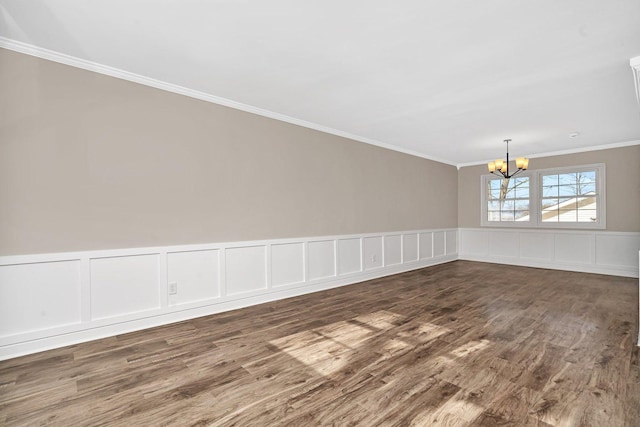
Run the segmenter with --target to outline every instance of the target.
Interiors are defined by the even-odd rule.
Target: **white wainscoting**
[[[633,277],[638,277],[639,273],[638,258],[637,254],[640,248],[640,232],[616,232],[596,231],[509,229],[499,228],[459,228],[459,259],[490,262],[535,267]]]
[[[401,232],[197,245],[0,257],[0,360],[76,343],[174,322],[344,285],[455,260],[458,256],[457,229],[438,229]]]

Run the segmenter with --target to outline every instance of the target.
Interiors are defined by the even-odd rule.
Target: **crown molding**
[[[640,145],[640,140],[633,140],[624,142],[591,146],[572,149],[562,150],[550,152],[540,153],[525,156],[528,158],[538,158],[572,154],[609,149],[626,147],[629,146]],[[463,163],[457,165],[458,169],[464,167],[481,165],[485,165],[489,162],[493,161],[495,159],[490,159],[488,160],[475,162]]]
[[[355,141],[453,166],[459,168],[484,164],[492,160],[459,163],[427,155],[421,152],[404,148],[322,125],[235,101],[131,72],[90,61],[62,53],[0,36],[0,47],[17,52],[74,67],[170,92],[265,117]],[[640,144],[640,140],[624,142],[528,155],[529,158],[536,158],[623,147]],[[633,70],[637,97],[640,104],[640,56],[630,59],[630,65]]]
[[[417,151],[402,148],[397,146],[304,120],[282,114],[199,91],[123,70],[58,52],[0,36],[0,47],[17,52],[48,60],[70,66],[121,79],[200,100],[235,109],[273,119],[359,142],[450,165],[456,166],[455,162],[433,157]]]

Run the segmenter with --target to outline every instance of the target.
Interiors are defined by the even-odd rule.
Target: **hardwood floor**
[[[0,362],[0,424],[12,426],[53,425],[118,425],[307,426],[324,425],[399,426],[422,425],[457,426],[640,426],[640,366],[636,344],[638,317],[638,279],[458,261],[386,278],[31,355]]]

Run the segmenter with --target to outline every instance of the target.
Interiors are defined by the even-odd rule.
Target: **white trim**
[[[181,306],[174,306],[175,310],[155,310],[147,312],[145,317],[131,316],[127,318],[107,319],[100,320],[113,320],[90,328],[78,329],[75,325],[49,330],[47,334],[34,335],[17,342],[0,344],[0,361],[29,354],[108,337],[168,324],[273,301],[348,285],[364,281],[453,261],[457,260],[457,255],[433,259],[423,260],[406,265],[401,264],[360,273],[341,278],[329,277],[333,280],[319,280],[307,286],[288,287],[270,292],[265,292],[259,295],[251,295],[226,300],[215,303],[210,303],[206,300],[197,305],[187,307]]]
[[[312,236],[296,238],[289,238],[230,242],[177,245],[158,247],[144,247],[120,249],[112,249],[51,253],[0,256],[0,266],[6,265],[29,264],[46,262],[67,261],[78,260],[84,258],[109,258],[113,257],[158,254],[165,252],[170,253],[240,247],[259,246],[270,244],[282,244],[315,241],[350,239],[408,234],[416,234],[424,232],[450,231],[456,228],[439,228],[435,229],[415,230],[355,234],[320,236]]]
[[[638,273],[637,269],[633,268],[611,267],[563,263],[545,262],[517,259],[507,257],[489,256],[482,256],[465,254],[461,254],[458,259],[462,260],[475,261],[518,266],[538,268],[556,270],[608,275],[634,278],[638,277]]]
[[[0,37],[0,47],[25,54],[113,77],[197,99],[292,124],[379,147],[454,166],[455,162],[433,157],[421,152],[404,148],[322,125],[250,105],[217,96],[123,70],[54,51],[3,37]]]
[[[527,155],[527,158],[538,158],[555,156],[602,150],[631,146],[640,145],[640,140],[632,140],[630,141],[607,144],[563,150]],[[462,167],[484,165],[495,160],[493,159],[483,161],[471,162],[457,164],[458,170]]]
[[[458,163],[425,154],[425,153],[401,147],[311,122],[217,96],[112,67],[15,40],[0,36],[0,47],[17,52],[63,64],[166,91],[269,118],[375,146],[453,166],[457,168],[485,164],[493,160]],[[529,158],[535,158],[577,153],[630,146],[640,144],[640,140],[631,141],[608,144],[564,150],[528,155]],[[634,70],[637,86],[639,77],[638,72],[640,57],[631,59],[630,63]],[[637,95],[640,103],[640,94],[636,88]]]
[[[368,237],[378,237],[382,243],[381,261],[383,261],[385,236],[440,232],[457,234],[455,228],[282,239],[140,248],[114,249],[64,253],[19,255],[0,257],[0,274],[4,274],[9,297],[0,302],[0,307],[7,322],[0,338],[0,360],[81,342],[156,326],[345,285],[456,260],[457,252],[385,266],[363,271],[364,259],[363,240]],[[188,289],[180,303],[168,298],[169,265],[166,257],[172,253],[196,253],[204,250],[219,250],[217,283],[197,282],[195,289],[215,285],[220,292],[203,297],[189,297]],[[272,250],[273,244],[302,243],[304,250],[302,259],[281,261],[280,267],[299,262],[304,273],[303,281],[281,286],[273,286]],[[309,242],[331,241],[334,249],[330,260],[333,265],[333,275],[317,279],[309,279],[308,252]],[[342,239],[359,239],[361,271],[340,274],[337,242]],[[25,318],[21,310],[34,308],[26,297],[29,293],[50,292],[58,286],[69,288],[70,280],[77,280],[77,301],[74,303],[62,297],[41,301],[36,309],[41,311]],[[255,258],[234,259],[232,266],[235,276],[229,282],[227,264],[227,249],[262,247],[265,253],[264,262],[255,263]],[[76,307],[79,313],[78,321],[67,321],[68,317],[60,317],[58,323],[51,323],[40,318],[40,313],[58,313]],[[103,259],[108,263],[113,260],[118,271],[95,270],[99,276],[94,278],[90,262]],[[79,264],[79,278],[56,274],[70,262]],[[126,261],[149,255],[156,256],[157,266],[149,271],[148,264],[130,263]],[[146,298],[141,304],[120,306],[132,289],[136,298]],[[190,286],[189,277],[175,279],[178,270],[173,270],[172,280],[182,281],[178,288],[180,293]],[[96,303],[110,315],[97,318],[93,317],[91,310]],[[92,286],[98,286],[102,299],[92,299]],[[43,278],[42,268],[52,274]],[[210,268],[209,264],[200,264],[196,268]],[[265,282],[251,283],[256,277]],[[136,288],[141,279],[144,287]],[[19,303],[9,299],[13,295]]]
[[[39,323],[37,329],[29,329],[28,323],[22,328],[18,325],[0,337],[0,360],[49,349],[189,319],[276,300],[323,290],[452,261],[458,259],[633,277],[638,277],[637,252],[640,248],[640,233],[579,230],[484,228],[448,228],[422,230],[253,241],[172,246],[162,247],[0,257],[0,268],[16,269],[22,272],[37,272],[43,265],[48,269],[62,267],[66,259],[79,264],[79,291],[80,317],[75,321],[53,324]],[[91,260],[97,259],[156,255],[160,261],[157,288],[162,295],[167,293],[166,255],[170,253],[218,249],[217,293],[198,299],[188,299],[175,304],[166,304],[163,296],[160,306],[142,306],[131,311],[116,312],[110,317],[94,319],[91,314]],[[299,243],[303,245],[303,258],[297,258],[302,265],[303,281],[275,287],[254,287],[239,283],[245,292],[235,293],[226,280],[226,249],[263,246],[269,260],[273,244]],[[360,239],[360,271],[341,274],[338,266],[340,261],[339,253],[336,249],[331,256],[334,266],[334,276],[310,280],[308,274],[308,243],[320,241],[333,241],[335,249],[338,239]],[[386,236],[400,236],[401,263],[364,271],[364,252],[362,245],[365,237],[381,237],[384,255]],[[433,248],[433,239],[437,232],[444,233],[444,255],[422,258],[419,251],[417,260],[405,260],[404,239],[411,234],[416,240],[416,246],[420,245],[420,234],[430,234],[432,241],[423,242]],[[14,278],[7,285],[20,292],[44,290],[40,286],[65,285],[70,278],[59,279],[55,276],[47,276],[37,285]],[[505,242],[518,250],[508,253],[491,246],[491,242]],[[456,250],[448,254],[447,244],[450,233],[455,233]],[[265,283],[272,283],[270,262],[264,264]],[[585,245],[577,258],[567,248],[574,244]],[[107,294],[113,305],[121,297]],[[11,308],[12,301],[5,301],[5,308]],[[70,300],[62,300],[62,306],[66,308]],[[246,267],[261,269],[261,264]]]
[[[459,228],[458,238],[460,242],[458,250],[459,259],[465,260],[561,270],[611,275],[636,278],[640,276],[639,267],[635,259],[625,264],[616,264],[605,259],[600,259],[595,255],[603,248],[598,246],[598,238],[614,239],[617,245],[626,253],[634,253],[640,249],[640,232],[613,232],[589,230],[527,229],[515,228]],[[566,261],[561,258],[564,254],[557,251],[558,240],[581,238],[588,243],[588,255],[577,261]],[[524,236],[548,237],[550,246],[546,259],[538,257],[525,256],[521,242]],[[509,236],[518,249],[507,256],[496,254],[497,250],[489,245],[492,240],[504,242],[505,236]]]

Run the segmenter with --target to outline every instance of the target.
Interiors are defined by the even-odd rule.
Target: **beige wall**
[[[434,162],[90,72],[0,49],[0,255],[216,242],[452,227],[457,227],[457,168]]]
[[[638,166],[640,162],[640,145],[626,147],[530,159],[530,168],[537,169],[602,163],[606,164],[606,222],[608,231],[640,231],[640,170]],[[460,228],[467,228],[480,227],[481,215],[481,175],[488,173],[486,165],[478,165],[459,169],[458,182],[458,223]]]

